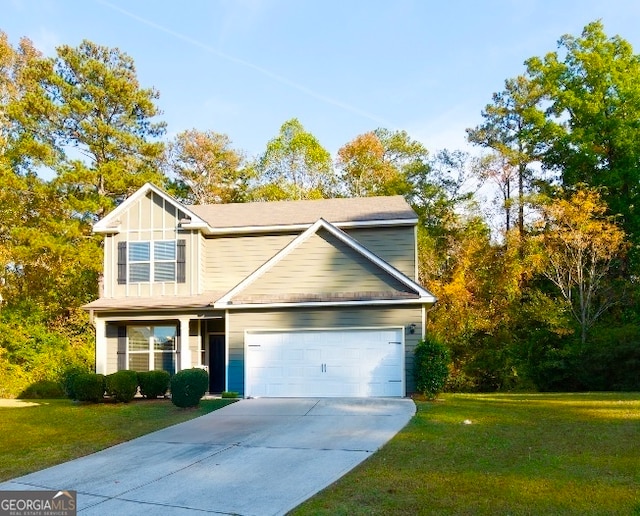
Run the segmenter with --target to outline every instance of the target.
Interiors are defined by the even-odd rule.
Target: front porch
[[[228,390],[228,373],[227,327],[225,313],[220,311],[212,311],[208,313],[181,314],[171,313],[154,314],[106,313],[94,314],[94,324],[96,328],[96,372],[106,375],[124,369],[143,371],[157,369],[167,370],[170,374],[194,367],[201,367],[208,371],[210,380],[209,393],[214,394]]]

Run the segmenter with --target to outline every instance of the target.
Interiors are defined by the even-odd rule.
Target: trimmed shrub
[[[232,391],[225,391],[221,393],[221,398],[228,398],[233,399],[238,398],[239,394],[238,392]]]
[[[78,399],[74,387],[75,378],[81,374],[91,373],[91,371],[86,368],[79,366],[71,366],[66,368],[62,375],[62,387],[64,392],[67,397],[73,400]]]
[[[175,374],[171,379],[170,387],[172,403],[179,407],[193,407],[197,406],[207,390],[209,382],[208,372],[203,369],[195,368],[183,370]]]
[[[449,369],[450,357],[448,349],[445,345],[436,339],[432,337],[423,340],[419,342],[415,349],[414,376],[417,390],[422,393],[429,399],[434,399],[443,389],[449,375]]]
[[[49,380],[41,380],[30,385],[17,396],[22,399],[50,399],[65,398],[65,393],[61,385],[57,382]]]
[[[75,394],[75,399],[82,401],[88,401],[97,402],[103,399],[105,388],[105,378],[103,374],[89,373],[82,373],[75,376],[72,389]]]
[[[136,371],[128,370],[122,370],[106,376],[105,383],[107,394],[112,397],[117,401],[126,403],[134,399],[138,386],[138,376]]]
[[[138,372],[137,375],[140,388],[140,393],[146,398],[156,399],[159,396],[165,396],[169,388],[171,377],[169,372],[162,370],[151,370],[153,371]]]

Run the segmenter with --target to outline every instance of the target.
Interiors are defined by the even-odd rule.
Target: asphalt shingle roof
[[[334,224],[355,222],[400,220],[415,221],[418,217],[402,196],[388,196],[384,197],[346,198],[311,200],[199,205],[188,206],[188,209],[204,220],[214,229],[252,227],[281,226],[312,224],[320,218]]]
[[[207,308],[225,292],[207,292],[203,294],[191,296],[164,296],[134,297],[100,298],[83,306],[86,309],[92,309],[97,311],[104,310],[129,310],[162,309]]]

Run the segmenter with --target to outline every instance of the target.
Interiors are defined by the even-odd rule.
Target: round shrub
[[[432,337],[423,340],[419,342],[415,349],[414,376],[417,390],[422,393],[429,399],[434,399],[442,390],[447,380],[449,373],[450,356],[447,347],[436,339]]]
[[[86,368],[79,366],[75,365],[66,368],[62,375],[62,387],[66,396],[73,400],[78,399],[74,387],[75,378],[80,374],[91,373],[91,371]]]
[[[169,387],[171,376],[169,372],[162,370],[151,370],[153,371],[138,372],[138,384],[140,387],[140,393],[146,398],[154,399],[165,395]]]
[[[88,401],[97,402],[103,398],[105,389],[105,380],[104,375],[92,373],[82,373],[75,376],[72,388],[75,394],[75,399],[82,401]]]
[[[170,387],[172,403],[179,407],[193,407],[197,406],[207,390],[209,382],[208,374],[204,369],[197,368],[183,370],[175,374],[171,379]]]
[[[136,372],[131,370],[122,370],[107,376],[106,375],[105,382],[107,394],[112,397],[117,401],[126,403],[134,399],[138,386],[138,377]]]

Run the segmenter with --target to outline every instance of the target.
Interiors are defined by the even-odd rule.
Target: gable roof
[[[185,214],[185,221],[180,223],[183,229],[196,229],[208,234],[242,233],[294,229],[305,229],[321,218],[340,228],[391,225],[415,225],[418,221],[416,214],[402,196],[389,196],[354,198],[341,198],[309,200],[197,205],[184,205],[155,185],[148,182],[92,227],[95,233],[118,233],[120,229],[120,218],[123,213],[151,191]]]
[[[313,304],[317,302],[329,301],[333,304],[340,300],[347,302],[357,301],[370,302],[376,300],[383,300],[387,302],[394,297],[398,300],[423,303],[435,303],[436,299],[431,293],[367,249],[346,233],[324,219],[320,218],[311,226],[292,241],[280,251],[218,300],[214,304],[216,308],[238,308],[242,306],[234,303],[234,299],[244,290],[274,267],[278,263],[321,229],[326,230],[349,247],[406,287],[411,292],[405,292],[381,296],[374,293],[353,293],[356,299],[352,299],[345,296],[339,296],[330,300],[319,297],[311,299],[294,298],[287,300],[283,300],[283,304]]]
[[[347,227],[371,225],[413,225],[417,223],[417,215],[402,196],[388,196],[384,197],[347,198],[289,201],[261,202],[203,205],[195,205],[187,207],[208,224],[210,233],[242,231],[263,231],[288,227],[303,228],[309,227],[321,218],[337,227]]]
[[[98,233],[115,233],[119,232],[120,222],[120,217],[133,205],[150,192],[152,192],[164,199],[172,205],[178,210],[184,213],[186,217],[190,218],[190,226],[194,228],[199,227],[203,228],[207,226],[206,222],[184,205],[158,187],[150,183],[147,183],[139,189],[93,226],[93,232]]]

